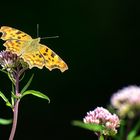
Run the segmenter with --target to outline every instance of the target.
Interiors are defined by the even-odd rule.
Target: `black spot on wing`
[[[40,54],[39,53],[39,58],[40,58],[44,57]]]
[[[47,54],[48,53],[44,53],[42,54],[46,56]]]
[[[10,35],[13,37],[15,37],[15,35],[11,33]]]
[[[17,32],[15,33],[17,34],[21,34],[23,32],[19,31]]]
[[[38,56],[40,58],[44,57],[41,55],[43,54],[38,54],[38,53],[34,55]]]
[[[22,43],[18,40],[16,40],[17,45],[18,44],[20,44]]]
[[[51,55],[54,59],[55,54],[53,51],[51,54]]]
[[[23,37],[28,36],[25,34],[23,35],[21,36]]]
[[[48,52],[48,48],[47,47],[45,51]]]

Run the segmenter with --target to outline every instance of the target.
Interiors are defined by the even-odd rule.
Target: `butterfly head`
[[[33,39],[31,43],[32,46],[34,46],[39,43],[41,39],[39,37],[34,39]]]

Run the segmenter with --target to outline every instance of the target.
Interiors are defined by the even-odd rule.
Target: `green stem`
[[[100,135],[99,138],[99,140],[104,140],[104,139],[103,135]]]
[[[19,98],[16,102],[16,103],[13,110],[13,123],[10,136],[9,139],[9,140],[13,140],[14,138],[15,133],[17,124],[18,114],[18,109],[20,100]]]
[[[15,135],[17,125],[18,115],[18,111],[20,99],[15,99],[15,101],[13,102],[15,102],[13,110],[13,122],[11,131],[10,135],[9,140],[13,140]],[[15,86],[15,93],[17,97],[19,94],[19,68],[17,68],[17,70],[15,78],[16,81]]]

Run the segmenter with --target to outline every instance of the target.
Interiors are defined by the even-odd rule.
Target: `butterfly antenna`
[[[53,36],[51,37],[43,37],[40,39],[46,39],[55,38],[59,38],[59,36]],[[37,37],[39,37],[39,24],[37,24]]]
[[[37,24],[37,37],[39,37],[39,24]]]
[[[40,39],[46,39],[55,38],[59,38],[59,36],[54,36],[50,37],[44,37]]]

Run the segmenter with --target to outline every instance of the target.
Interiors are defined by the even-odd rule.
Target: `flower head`
[[[6,71],[10,72],[15,68],[20,65],[23,65],[23,63],[22,59],[17,56],[17,54],[15,54],[9,51],[1,51],[0,54],[0,65],[1,65],[3,69],[8,70]]]
[[[97,107],[95,110],[87,112],[87,114],[84,119],[83,118],[84,123],[90,123],[102,125],[104,126],[103,134],[106,135],[115,135],[117,132],[116,128],[118,128],[120,124],[120,121],[117,115],[115,114],[112,115],[108,110],[103,108],[104,107]]]
[[[139,112],[140,108],[140,87],[136,86],[130,86],[126,87],[113,94],[113,96],[111,98],[111,104],[116,110],[117,108],[117,112],[120,117],[124,117],[128,116],[129,118],[133,118],[136,114],[137,113]]]
[[[10,71],[11,68],[15,67],[15,64],[17,60],[17,55],[15,54],[13,54],[9,51],[1,51],[0,54],[0,65],[4,68],[2,69],[7,69],[7,71]]]

